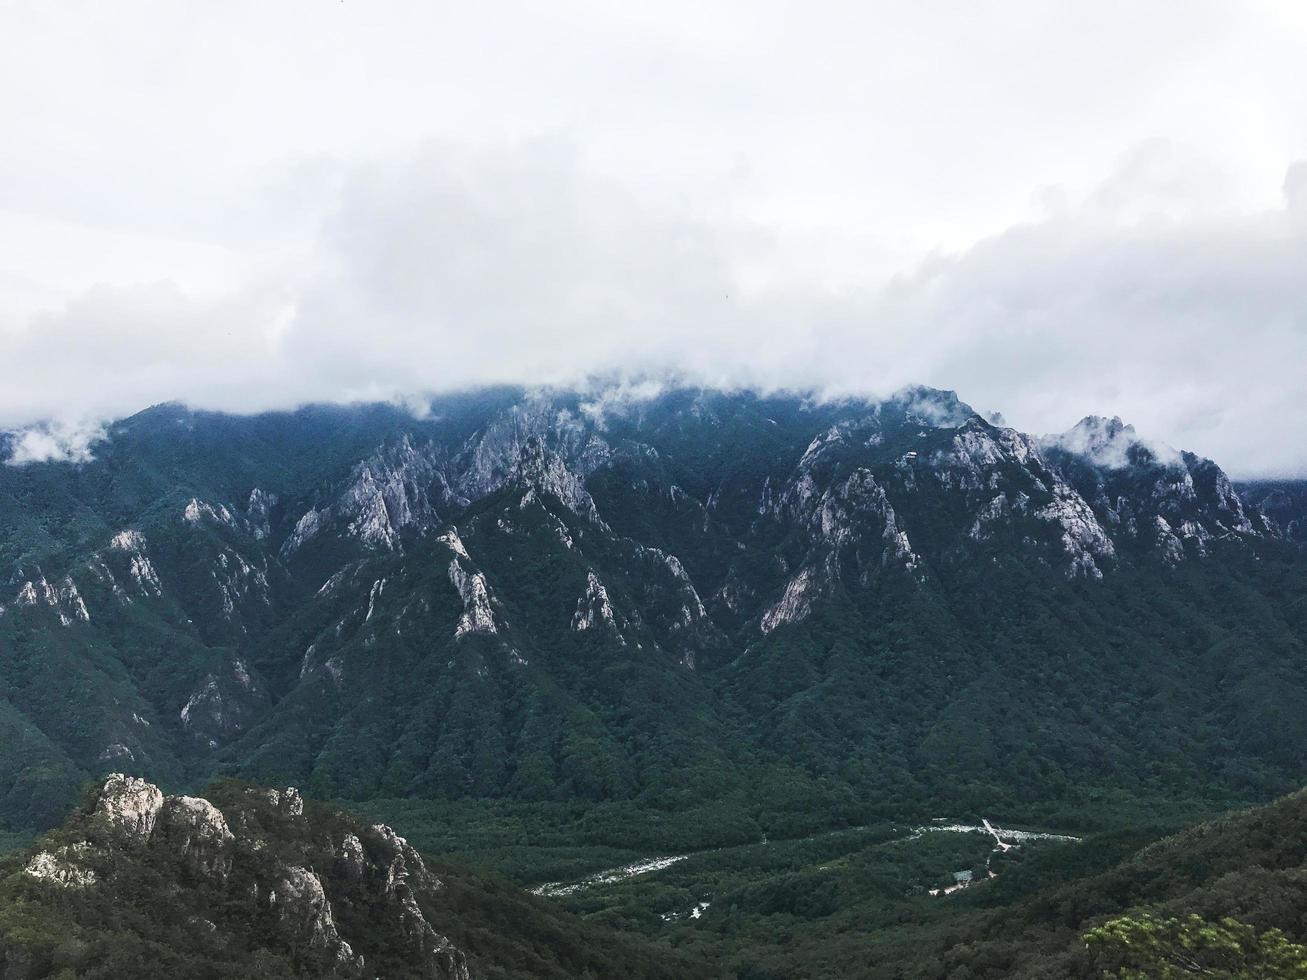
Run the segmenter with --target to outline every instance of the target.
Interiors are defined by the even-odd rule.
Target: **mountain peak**
[[[1163,466],[1177,465],[1181,458],[1179,453],[1168,445],[1142,439],[1131,424],[1126,423],[1118,416],[1107,417],[1089,414],[1064,433],[1044,436],[1041,440],[1045,447],[1058,449],[1084,458],[1095,465],[1109,469],[1121,469],[1131,465],[1153,463]]]
[[[901,389],[889,397],[886,402],[901,407],[906,414],[930,426],[951,428],[960,426],[977,413],[972,407],[960,399],[955,391],[919,385],[913,385]]]

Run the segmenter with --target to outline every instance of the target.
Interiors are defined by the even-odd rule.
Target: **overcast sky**
[[[55,418],[51,447],[80,445],[98,421],[169,399],[243,412],[324,399],[386,398],[495,381],[567,383],[597,372],[678,372],[699,381],[877,394],[917,381],[943,387],[1031,432],[1061,431],[1086,414],[1120,414],[1143,434],[1214,457],[1236,476],[1307,473],[1307,10],[1299,0],[877,3],[657,2],[102,2],[0,0],[0,429]]]

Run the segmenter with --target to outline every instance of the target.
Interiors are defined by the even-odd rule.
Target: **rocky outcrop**
[[[419,854],[400,836],[383,823],[370,828],[386,861],[383,891],[398,907],[399,929],[418,960],[436,966],[440,976],[455,980],[470,980],[471,974],[464,954],[445,936],[440,934],[427,919],[418,902],[415,889],[432,892],[444,886],[429,872]]]
[[[447,547],[457,556],[470,561],[470,557],[459,535],[456,527],[451,526],[435,538],[437,542],[443,544]]]
[[[164,796],[158,788],[142,779],[121,774],[113,774],[107,778],[101,789],[95,812],[96,816],[105,824],[113,829],[122,832],[130,841],[143,842],[150,838],[164,801]]]
[[[467,439],[449,466],[449,483],[461,500],[467,502],[486,496],[523,474],[523,458],[547,455],[557,457],[566,469],[582,481],[612,456],[609,446],[586,419],[556,402],[545,392],[530,395],[492,418],[477,432]],[[534,462],[528,462],[527,471],[534,469]]]
[[[270,586],[265,569],[253,565],[233,549],[223,548],[217,554],[213,565],[210,569],[210,575],[218,591],[222,614],[226,619],[232,620],[245,602],[252,600],[266,606],[271,604]]]
[[[609,597],[607,589],[597,575],[592,570],[587,573],[586,590],[578,600],[571,624],[571,630],[578,632],[600,629],[609,632],[621,646],[626,646],[626,639],[621,633],[627,622],[617,614]]]
[[[160,811],[156,833],[168,846],[182,857],[198,875],[211,878],[225,879],[230,870],[232,857],[229,845],[235,840],[222,813],[206,799],[187,796],[167,797]]]
[[[158,597],[162,595],[162,584],[147,552],[147,543],[144,535],[139,531],[129,529],[121,531],[114,535],[109,544],[109,551],[122,556],[127,562],[127,578],[132,584],[137,595]],[[127,593],[119,587],[113,590],[123,598],[127,598]],[[101,559],[101,567],[107,568]]]
[[[1260,516],[1271,532],[1289,541],[1307,545],[1307,480],[1288,480],[1284,481],[1261,481],[1240,485],[1237,491],[1246,511]]]
[[[1157,515],[1154,520],[1156,532],[1155,545],[1164,562],[1171,565],[1177,564],[1184,560],[1185,552],[1182,540],[1174,531],[1169,523],[1161,515]]]
[[[213,504],[193,497],[183,509],[182,516],[183,520],[190,524],[199,524],[207,521],[216,524],[228,527],[236,527],[238,522],[235,517],[225,504]]]
[[[332,907],[320,878],[312,871],[304,867],[293,866],[284,868],[269,894],[269,902],[276,910],[283,927],[297,940],[306,944],[310,949],[322,953],[339,971],[350,973],[361,970],[364,965],[363,958],[355,954],[350,944],[340,936],[336,926]]]
[[[473,980],[466,954],[434,925],[422,904],[445,887],[406,840],[383,823],[346,831],[338,848],[320,845],[324,828],[348,819],[341,815],[308,814],[296,788],[239,790],[219,807],[206,798],[164,795],[154,784],[118,773],[106,779],[91,810],[77,827],[86,839],[35,849],[21,869],[26,878],[69,894],[134,895],[144,881],[169,888],[169,901],[188,908],[188,921],[201,923],[209,931],[253,927],[261,945],[277,934],[287,949],[308,957],[318,975],[360,979],[385,975],[413,975],[439,980]],[[354,950],[359,936],[346,936],[342,922],[368,929],[367,944],[387,949],[381,966],[369,964]],[[231,871],[239,861],[240,875]]]
[[[649,612],[636,625],[644,624],[654,627],[661,645],[666,649],[679,654],[681,663],[692,670],[695,666],[697,653],[723,642],[723,635],[711,618],[691,577],[678,557],[658,548],[636,545],[629,552],[630,571],[639,573],[644,581],[644,606]]]
[[[814,603],[821,593],[818,574],[811,568],[803,568],[787,584],[779,601],[764,613],[760,625],[762,632],[766,634],[785,624],[800,622],[810,615]]]
[[[1051,467],[1091,505],[1101,525],[1114,539],[1117,551],[1139,549],[1172,566],[1189,555],[1204,557],[1210,555],[1209,542],[1219,539],[1234,542],[1279,536],[1280,531],[1255,508],[1245,503],[1220,467],[1211,461],[1140,438],[1133,428],[1118,419],[1089,416],[1064,434],[1043,437],[1041,444]]]
[[[570,469],[558,454],[547,449],[539,437],[531,437],[524,443],[514,479],[523,487],[522,507],[526,506],[541,495],[552,497],[573,513],[603,530],[608,530],[607,526],[600,518],[591,495],[586,491],[582,477]]]
[[[298,789],[293,786],[288,786],[281,790],[270,788],[251,790],[251,794],[268,802],[272,808],[282,815],[293,818],[302,817],[304,812],[304,800]]]
[[[282,545],[281,554],[288,558],[329,526],[335,525],[366,548],[379,551],[402,551],[406,532],[420,533],[436,523],[438,509],[452,498],[440,465],[440,455],[429,445],[419,447],[405,434],[393,445],[384,447],[356,466],[330,503],[323,507],[313,507],[303,513]]]
[[[455,628],[454,639],[470,634],[494,634],[499,632],[500,628],[492,607],[494,600],[484,574],[479,571],[469,571],[464,565],[472,563],[469,554],[455,527],[450,526],[435,539],[453,555],[447,570],[447,576],[463,601],[464,607]]]
[[[24,868],[24,873],[31,878],[62,888],[84,889],[96,883],[97,875],[92,869],[85,867],[83,863],[88,855],[89,847],[85,842],[73,845],[58,847],[52,851],[42,850],[33,855]]]
[[[91,617],[84,601],[73,579],[69,575],[56,584],[52,584],[42,575],[38,574],[36,578],[23,583],[13,601],[15,608],[46,606],[54,612],[62,626],[68,627],[77,622],[88,623]]]
[[[251,533],[256,540],[266,539],[271,533],[271,524],[274,510],[279,502],[277,495],[256,487],[251,492],[246,505],[246,519]]]
[[[1036,511],[1036,516],[1058,526],[1062,548],[1071,561],[1065,573],[1069,577],[1085,576],[1101,580],[1102,571],[1095,560],[1114,556],[1115,550],[1113,543],[1099,523],[1091,507],[1070,487],[1059,481],[1053,487],[1054,500]]]
[[[491,595],[484,574],[480,572],[468,573],[459,560],[455,558],[448,567],[448,576],[464,603],[464,610],[456,624],[454,635],[456,639],[469,634],[494,634],[500,631],[491,606]]]
[[[395,550],[401,547],[401,535],[406,528],[428,526],[435,518],[435,509],[429,494],[430,485],[436,474],[431,456],[416,449],[406,435],[395,449],[377,455],[358,466],[351,481],[335,504],[339,515],[348,521],[347,532],[366,546],[387,550]]]
[[[268,695],[245,661],[235,658],[219,668],[203,676],[177,714],[183,729],[194,738],[213,748],[246,730],[268,706]]]
[[[362,879],[366,869],[366,858],[362,843],[359,837],[353,833],[348,833],[343,838],[340,849],[340,858],[347,876],[351,879]]]
[[[323,513],[315,508],[311,508],[298,519],[292,530],[283,543],[280,552],[283,557],[291,555],[297,551],[318,534],[324,522]]]
[[[1082,458],[1100,468],[1118,470],[1128,466],[1149,464],[1174,465],[1180,463],[1180,454],[1170,447],[1159,443],[1149,443],[1139,437],[1134,427],[1123,422],[1120,417],[1107,418],[1091,415],[1084,418],[1067,432],[1042,437],[1040,441],[1043,446],[1057,449]]]
[[[881,437],[875,427],[833,426],[811,441],[770,512],[772,520],[787,530],[802,567],[786,583],[781,597],[761,614],[760,629],[768,634],[780,625],[806,620],[820,596],[831,593],[838,582],[867,586],[879,575],[892,570],[918,576],[921,563],[882,482],[864,465],[850,470],[840,462],[841,455],[860,450]]]

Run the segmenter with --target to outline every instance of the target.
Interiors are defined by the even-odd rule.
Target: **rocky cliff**
[[[169,796],[142,779],[114,773],[104,782],[80,820],[27,858],[21,872],[40,896],[44,888],[73,894],[71,902],[135,901],[150,878],[164,877],[168,893],[156,897],[187,910],[181,928],[199,948],[248,942],[252,951],[263,943],[270,957],[285,961],[298,975],[362,977],[393,976],[395,964],[402,964],[404,975],[447,980],[472,980],[466,955],[432,925],[421,906],[444,887],[415,850],[386,825],[352,826],[338,817],[308,811],[296,789],[247,789],[223,810],[205,798]],[[7,963],[6,976],[24,976],[21,955]],[[236,922],[245,936],[230,934]]]
[[[447,980],[574,976],[574,971],[643,977],[703,976],[702,968],[614,938],[498,881],[481,881],[464,870],[439,875],[405,839],[385,824],[366,824],[303,798],[295,788],[269,789],[228,782],[215,785],[206,798],[167,795],[142,779],[114,773],[88,795],[69,821],[27,852],[0,860],[0,978],[30,980],[43,977],[396,978]]]

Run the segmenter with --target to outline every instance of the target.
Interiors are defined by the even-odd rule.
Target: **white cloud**
[[[1111,469],[1121,469],[1136,461],[1132,450],[1141,446],[1148,451],[1157,463],[1164,466],[1174,466],[1182,463],[1181,454],[1168,444],[1141,439],[1131,425],[1123,423],[1119,417],[1108,419],[1091,415],[1066,432],[1043,436],[1043,443],[1087,458],[1097,465]]]
[[[881,394],[915,382],[942,386],[1030,431],[1064,430],[1085,414],[1121,415],[1147,435],[1215,457],[1235,473],[1307,472],[1302,366],[1307,358],[1307,163],[1307,68],[1300,56],[1307,23],[1297,5],[1259,7],[1257,15],[1199,2],[1179,20],[1160,8],[1073,4],[1052,17],[1044,3],[922,4],[892,12],[837,2],[806,15],[775,4],[664,5],[646,10],[509,4],[493,19],[470,8],[401,4],[232,4],[197,14],[147,2],[67,13],[54,4],[14,4],[0,55],[0,212],[0,342],[0,427],[46,419],[113,417],[174,397],[204,407],[250,412],[315,399],[412,401],[413,394],[494,382],[575,383],[593,374],[656,377],[667,371],[707,383]]]
[[[76,422],[63,421],[43,423],[7,433],[10,445],[6,465],[21,466],[31,463],[48,462],[82,463],[93,459],[93,445],[107,437],[103,426],[97,423],[84,421]]]

